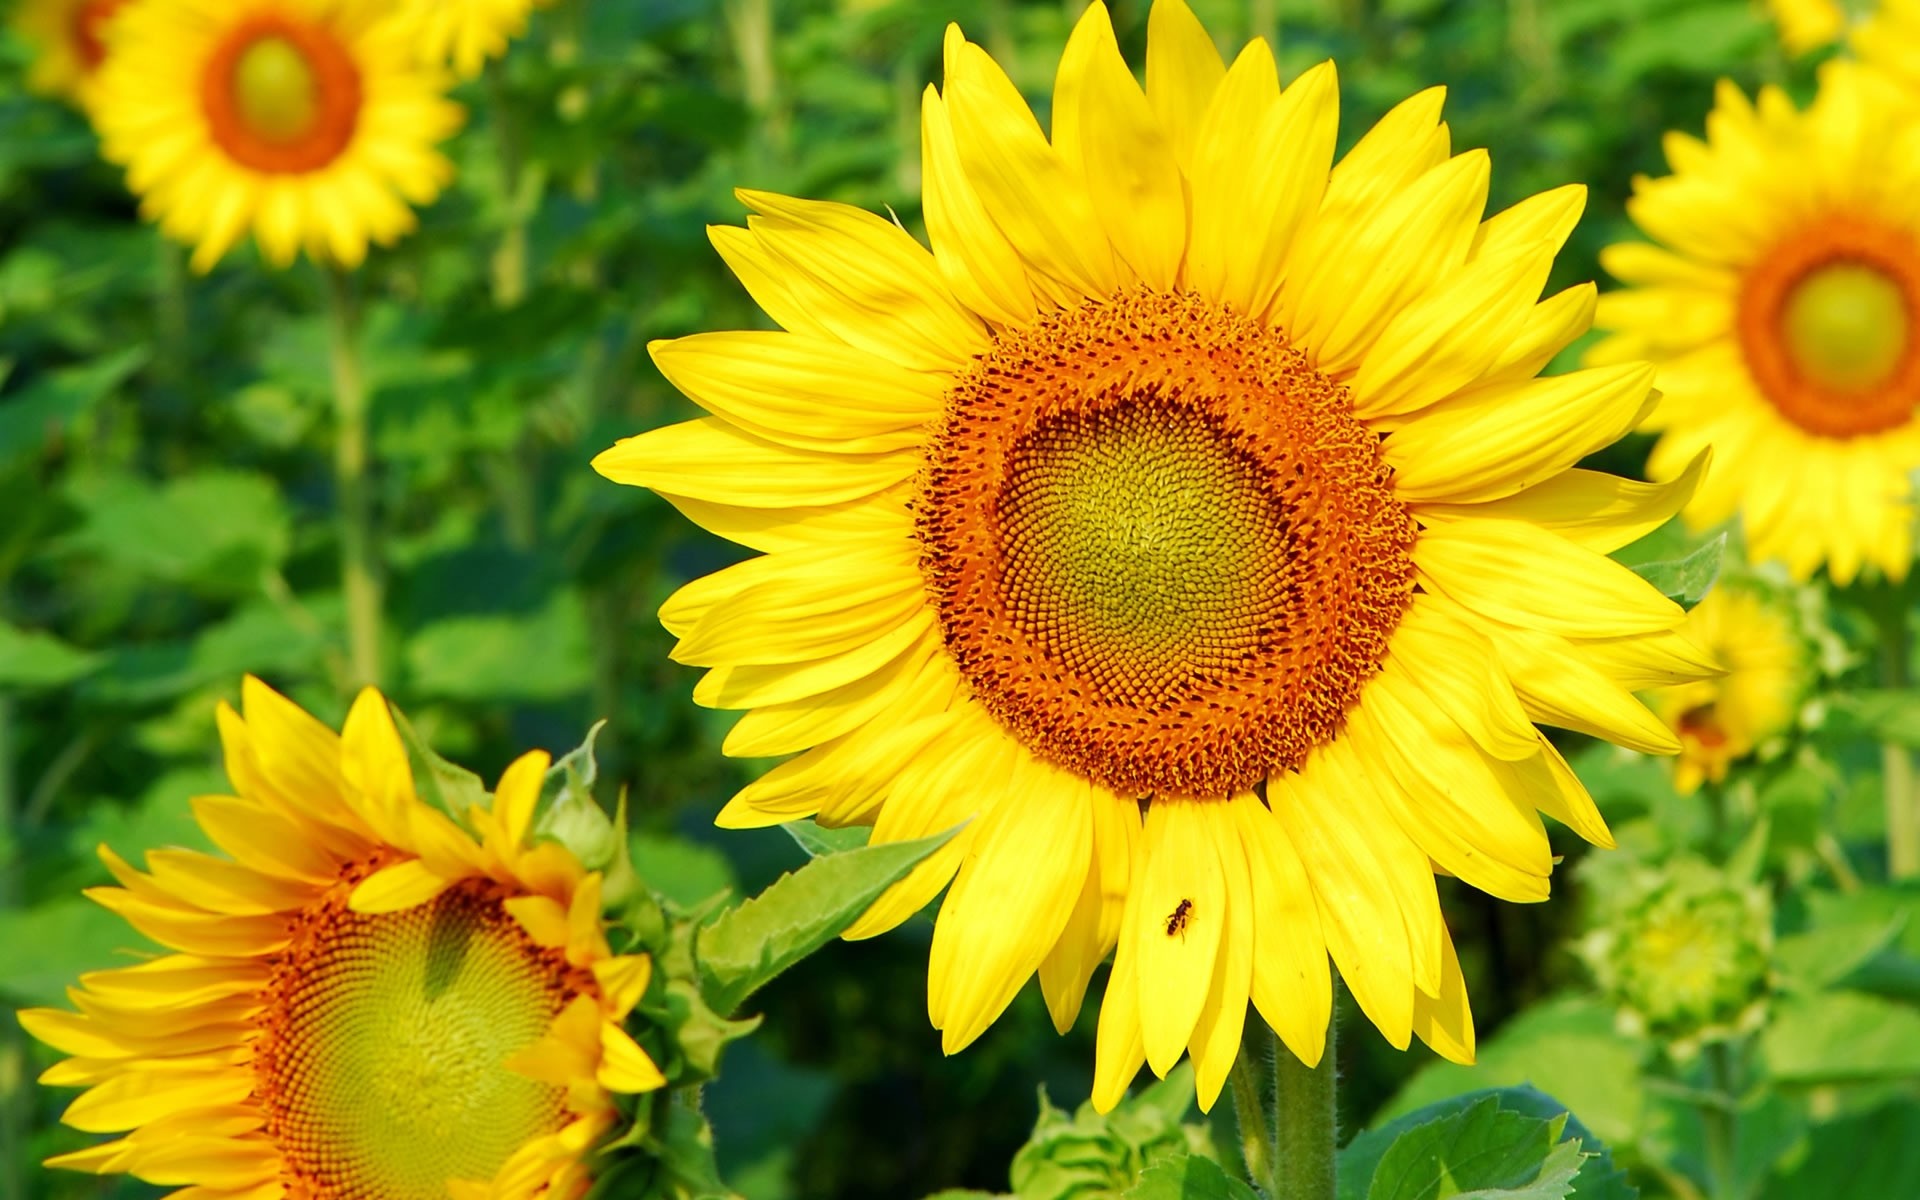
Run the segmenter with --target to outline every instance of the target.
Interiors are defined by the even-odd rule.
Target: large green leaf
[[[1869,1113],[1849,1115],[1812,1129],[1806,1156],[1785,1172],[1769,1180],[1761,1194],[1763,1200],[1890,1200],[1920,1197],[1920,1106],[1910,1101],[1891,1103]]]
[[[801,819],[781,826],[812,858],[861,847],[868,843],[871,833],[870,827],[858,825],[827,829],[810,819]]]
[[[1443,1126],[1405,1148],[1394,1175],[1383,1177],[1381,1187],[1416,1187],[1423,1178],[1416,1169],[1410,1175],[1405,1164],[1422,1162],[1421,1153],[1448,1167],[1449,1187],[1467,1191],[1505,1186],[1492,1181],[1489,1171],[1512,1156],[1489,1148],[1474,1157],[1479,1165],[1463,1176],[1456,1164],[1465,1150],[1434,1150],[1435,1145],[1474,1132],[1475,1139],[1458,1143],[1464,1148],[1505,1146],[1509,1140],[1540,1148],[1537,1168],[1530,1177],[1524,1165],[1519,1171],[1523,1196],[1542,1194],[1581,1200],[1636,1200],[1638,1193],[1614,1164],[1610,1150],[1556,1099],[1532,1087],[1509,1087],[1475,1092],[1443,1100],[1356,1136],[1340,1154],[1338,1190],[1339,1200],[1371,1200],[1378,1169],[1402,1138],[1443,1121],[1452,1121],[1491,1102],[1503,1113],[1531,1119],[1536,1126],[1524,1126],[1482,1115],[1474,1123]],[[1540,1146],[1537,1128],[1550,1128],[1554,1134],[1549,1145]],[[1570,1162],[1575,1168],[1562,1191],[1559,1179]],[[1488,1139],[1487,1130],[1504,1131],[1501,1137]],[[1453,1194],[1443,1187],[1439,1195]]]
[[[763,893],[728,911],[700,932],[697,951],[712,1008],[729,1015],[754,991],[846,929],[875,899],[951,838],[956,829],[941,834],[919,840],[864,847],[816,858],[773,883]]]
[[[1565,1200],[1584,1160],[1578,1139],[1559,1141],[1565,1118],[1546,1120],[1502,1108],[1496,1096],[1484,1096],[1464,1109],[1408,1127],[1385,1146],[1366,1181],[1366,1200],[1445,1200],[1449,1197],[1501,1197],[1507,1200]]]
[[[1830,723],[1838,730],[1879,741],[1920,749],[1920,689],[1867,689],[1833,695],[1827,702]]]
[[[135,347],[83,365],[52,370],[0,401],[0,470],[17,459],[34,454],[69,430],[73,424],[116,389],[147,359],[147,350]]]
[[[67,495],[84,516],[81,526],[65,543],[66,552],[84,554],[138,578],[168,583],[191,584],[223,594],[257,593],[263,572],[282,563],[291,546],[291,519],[276,483],[266,475],[232,470],[204,469],[159,484],[127,474],[102,474],[75,480]]]
[[[90,673],[100,661],[100,655],[73,647],[51,634],[35,630],[21,630],[0,620],[0,690],[26,691],[65,686]]]
[[[1726,534],[1721,533],[1680,558],[1628,563],[1629,568],[1674,601],[1686,607],[1696,605],[1712,587],[1718,576],[1726,545]]]
[[[1920,1076],[1920,1009],[1860,992],[1832,991],[1789,998],[1780,1002],[1761,1039],[1771,1075],[1778,1080],[1810,1083]]]
[[[585,690],[592,677],[587,622],[578,594],[560,590],[543,608],[528,614],[495,614],[452,617],[426,626],[407,643],[406,659],[413,687],[421,695],[472,700],[561,700]]]

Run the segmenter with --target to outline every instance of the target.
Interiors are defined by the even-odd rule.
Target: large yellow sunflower
[[[351,267],[363,261],[369,242],[387,245],[415,227],[412,205],[430,204],[451,177],[452,167],[434,146],[457,129],[462,112],[443,95],[444,74],[421,64],[404,25],[390,20],[386,0],[144,0],[113,25],[110,57],[99,78],[94,114],[106,157],[127,167],[128,184],[167,234],[195,246],[193,266],[206,271],[250,230],[270,263],[285,267],[304,248],[312,258]]]
[[[1601,262],[1629,288],[1601,297],[1596,324],[1616,334],[1593,348],[1590,363],[1652,356],[1665,399],[1646,424],[1664,432],[1648,464],[1655,478],[1673,478],[1709,443],[1721,464],[1687,506],[1690,523],[1704,527],[1741,513],[1752,558],[1781,561],[1801,580],[1824,564],[1835,583],[1847,584],[1867,566],[1903,578],[1913,553],[1911,471],[1920,464],[1920,216],[1910,199],[1920,184],[1920,124],[1896,88],[1853,64],[1835,61],[1823,67],[1819,97],[1802,113],[1777,89],[1762,90],[1757,106],[1723,80],[1704,141],[1674,132],[1666,140],[1674,175],[1637,181],[1628,212],[1657,245],[1626,243],[1608,248]]]
[[[404,750],[383,698],[365,691],[338,736],[255,679],[244,685],[245,718],[223,706],[218,716],[235,795],[196,799],[198,822],[230,858],[183,850],[151,851],[144,874],[102,849],[121,886],[89,894],[176,955],[89,975],[70,993],[77,1012],[41,1008],[20,1014],[31,1034],[73,1057],[49,1069],[42,1082],[89,1088],[67,1108],[65,1123],[88,1132],[126,1132],[122,1139],[53,1159],[49,1164],[179,1186],[190,1200],[424,1200],[579,1196],[589,1183],[586,1152],[615,1119],[611,1093],[649,1091],[665,1081],[621,1024],[650,979],[649,958],[611,954],[600,921],[600,882],[557,844],[528,838],[548,756],[535,751],[516,761],[502,777],[491,808],[467,811],[465,828],[417,799]]]
[[[15,30],[34,50],[34,58],[27,77],[28,86],[39,93],[65,98],[84,109],[91,105],[100,68],[106,57],[106,29],[127,0],[20,0],[9,21]]]
[[[1752,586],[1722,582],[1690,612],[1682,633],[1713,655],[1726,670],[1725,676],[1659,689],[1649,697],[1654,707],[1677,733],[1682,749],[1674,768],[1676,789],[1687,794],[1706,782],[1722,783],[1730,765],[1790,729],[1810,675],[1807,646],[1797,629],[1793,611],[1783,601]]]
[[[488,60],[504,54],[511,40],[525,33],[531,12],[542,0],[401,0],[396,17],[407,23],[422,60],[434,66],[453,69],[462,79],[478,76]]]
[[[1633,427],[1651,407],[1651,367],[1620,365],[1539,381],[1532,375],[1590,322],[1591,285],[1535,302],[1585,193],[1562,187],[1482,222],[1490,166],[1484,151],[1451,156],[1437,88],[1396,107],[1331,171],[1338,89],[1329,63],[1280,88],[1269,47],[1253,41],[1228,70],[1183,2],[1152,8],[1144,92],[1126,66],[1100,3],[1076,27],[1057,76],[1050,139],[991,57],[950,28],[944,86],[922,102],[927,250],[893,221],[843,205],[746,192],[748,228],[715,228],[715,246],[783,332],[704,333],[651,347],[663,373],[713,415],[621,441],[594,464],[609,478],[658,490],[704,527],[766,554],[687,585],[661,610],[682,661],[710,668],[694,698],[746,710],[724,747],[742,756],[802,753],[744,789],[719,816],[723,825],[871,823],[879,843],[966,828],[869,911],[848,936],[877,935],[948,890],[930,952],[929,1012],[950,1053],[977,1038],[1035,971],[1058,1026],[1073,1022],[1094,967],[1118,947],[1101,1016],[1095,1101],[1113,1105],[1143,1060],[1162,1074],[1190,1049],[1206,1105],[1233,1063],[1249,998],[1303,1062],[1321,1057],[1330,1004],[1329,955],[1387,1039],[1472,1056],[1468,1001],[1435,895],[1434,866],[1510,900],[1544,899],[1553,860],[1541,810],[1601,843],[1609,837],[1591,800],[1532,722],[1547,721],[1670,753],[1674,737],[1628,690],[1699,674],[1702,657],[1674,631],[1684,613],[1604,553],[1659,524],[1685,500],[1697,476],[1659,487],[1568,468]]]

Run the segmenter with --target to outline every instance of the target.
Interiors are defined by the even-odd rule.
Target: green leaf
[[[544,607],[530,614],[497,614],[453,617],[427,625],[408,641],[406,659],[414,691],[423,695],[468,700],[556,701],[582,693],[591,682],[592,670],[586,613],[577,593],[565,589],[556,593]]]
[[[868,844],[871,831],[869,826],[854,825],[836,829],[831,829],[820,826],[810,819],[802,819],[781,826],[812,858],[858,848]]]
[[[1124,1194],[1125,1200],[1258,1200],[1257,1194],[1246,1183],[1231,1177],[1213,1160],[1197,1155],[1183,1154],[1170,1157],[1145,1169],[1134,1186]]]
[[[737,883],[732,867],[724,853],[712,846],[695,842],[683,837],[642,833],[632,836],[630,843],[634,869],[646,886],[683,908],[690,908],[720,893],[736,889]]]
[[[299,620],[274,605],[262,603],[242,608],[220,622],[204,628],[192,641],[126,645],[113,652],[81,686],[89,698],[112,704],[143,705],[171,699],[208,686],[230,686],[245,672],[269,676],[276,673],[303,674],[312,670],[332,644],[332,628]]]
[[[1680,559],[1625,564],[1633,571],[1677,603],[1689,608],[1698,603],[1709,591],[1717,578],[1725,550],[1727,536],[1722,532]]]
[[[193,583],[225,595],[255,592],[265,571],[283,562],[291,545],[291,521],[277,486],[271,478],[255,473],[203,468],[158,485],[129,475],[95,475],[73,482],[67,495],[83,514],[82,526],[65,541],[65,550],[90,555],[134,577],[172,583]]]
[[[1338,1200],[1366,1200],[1378,1166],[1389,1149],[1404,1135],[1423,1126],[1464,1113],[1490,1099],[1496,1101],[1501,1110],[1525,1116],[1555,1128],[1557,1145],[1575,1143],[1584,1161],[1565,1195],[1574,1200],[1637,1200],[1638,1192],[1615,1165],[1610,1151],[1561,1101],[1533,1087],[1521,1086],[1476,1091],[1446,1099],[1407,1114],[1383,1126],[1357,1135],[1339,1155]],[[1453,1183],[1462,1188],[1478,1185],[1456,1177]]]
[[[147,350],[135,347],[85,365],[52,370],[0,401],[0,470],[18,459],[38,452],[52,439],[64,435],[72,425],[117,388],[147,360]]]
[[[1485,1096],[1463,1110],[1415,1125],[1399,1134],[1382,1152],[1367,1184],[1366,1200],[1446,1200],[1450,1197],[1500,1197],[1509,1200],[1565,1200],[1583,1163],[1579,1140],[1559,1141],[1565,1119],[1546,1120],[1502,1108],[1496,1096]]]
[[[733,1012],[754,991],[843,931],[886,890],[949,840],[958,828],[931,837],[850,850],[819,857],[774,882],[760,895],[723,914],[699,934],[698,953],[712,1007],[723,1015]]]
[[[1841,733],[1912,748],[1920,748],[1920,689],[1866,689],[1847,693],[1834,694],[1827,699],[1829,720],[1834,728]]]
[[[1853,922],[1820,927],[1780,938],[1775,946],[1774,963],[1789,989],[1804,991],[1820,991],[1834,986],[1893,944],[1907,923],[1906,914],[1902,913],[1887,919]]]
[[[83,897],[71,895],[30,908],[0,909],[0,1000],[11,1006],[53,1005],[66,1007],[65,991],[81,972],[135,964],[139,960],[125,953],[132,950],[149,956],[159,950],[120,918]]]
[[[1869,1113],[1848,1115],[1812,1129],[1806,1156],[1785,1173],[1770,1179],[1761,1194],[1763,1200],[1891,1200],[1895,1197],[1920,1197],[1920,1107],[1909,1101],[1889,1104]]]
[[[1920,1075],[1920,1010],[1861,992],[1834,991],[1788,998],[1778,1005],[1761,1039],[1770,1074],[1775,1080],[1810,1083],[1893,1078]]]
[[[32,630],[25,631],[0,621],[0,688],[27,691],[60,687],[72,683],[93,671],[101,660],[101,655],[75,648],[48,633]]]

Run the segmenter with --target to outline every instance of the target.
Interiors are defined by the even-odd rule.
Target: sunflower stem
[[[1337,1092],[1336,1037],[1337,1019],[1330,1017],[1325,1048],[1318,1067],[1309,1068],[1288,1051],[1277,1053],[1275,1077],[1277,1161],[1272,1195],[1275,1200],[1334,1200],[1336,1192]]]
[[[380,683],[382,589],[374,553],[372,499],[368,476],[368,400],[358,346],[358,318],[351,282],[343,270],[326,269],[329,293],[331,368],[336,414],[335,474],[340,530],[342,592],[347,615],[350,684],[355,687]]]
[[[492,298],[497,309],[514,309],[525,299],[528,283],[528,230],[531,214],[523,173],[524,157],[520,129],[505,76],[504,60],[490,62],[483,72],[500,171],[501,199],[508,223],[490,263]]]
[[[1708,1174],[1708,1195],[1715,1200],[1735,1200],[1737,1195],[1735,1175],[1736,1149],[1736,1099],[1732,1048],[1726,1041],[1713,1041],[1704,1046],[1703,1053],[1713,1102],[1695,1106],[1703,1123]]]
[[[1916,796],[1914,764],[1908,748],[1890,741],[1882,745],[1882,770],[1888,850],[1888,874],[1893,880],[1920,877],[1920,797]],[[1882,682],[1889,689],[1904,689],[1910,686],[1909,657],[1911,650],[1904,588],[1889,586],[1881,604],[1875,605],[1880,631]]]
[[[1272,1032],[1257,1014],[1250,1014],[1243,1031],[1241,1050],[1230,1070],[1228,1080],[1239,1137],[1241,1155],[1248,1181],[1268,1197],[1276,1195],[1274,1173],[1277,1161],[1274,1116],[1267,1098],[1275,1094],[1276,1042]]]

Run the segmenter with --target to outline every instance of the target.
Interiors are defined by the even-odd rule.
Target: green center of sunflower
[[[1863,392],[1886,384],[1908,351],[1910,315],[1901,284],[1876,268],[1858,263],[1841,262],[1812,271],[1791,289],[1781,310],[1782,332],[1795,365],[1807,380],[1835,392]]]
[[[923,569],[948,649],[977,700],[1037,756],[1129,795],[1223,797],[1304,762],[1307,753],[1338,734],[1412,597],[1414,521],[1394,495],[1378,438],[1355,417],[1345,388],[1314,369],[1282,334],[1190,294],[1133,291],[1003,333],[951,389],[914,505]]]
[[[1228,444],[1195,408],[1138,402],[1085,416],[1054,415],[1038,424],[1014,446],[1000,498],[1008,618],[1026,629],[1070,670],[1133,703],[1150,703],[1199,670],[1216,673],[1234,668],[1239,648],[1257,640],[1271,604],[1266,588],[1286,573],[1289,514],[1267,487],[1260,464]]]
[[[275,143],[294,142],[308,135],[318,117],[320,102],[318,79],[305,54],[286,37],[262,36],[242,50],[234,63],[232,84],[237,110],[251,132],[262,140]]]
[[[271,1135],[292,1175],[308,1183],[318,1200],[445,1200],[448,1180],[489,1181],[517,1148],[565,1125],[564,1091],[508,1070],[504,1061],[540,1038],[572,994],[564,960],[533,945],[509,914],[492,884],[476,881],[453,888],[429,904],[399,913],[364,915],[346,909],[343,893],[306,915],[272,983],[256,1067]]]

